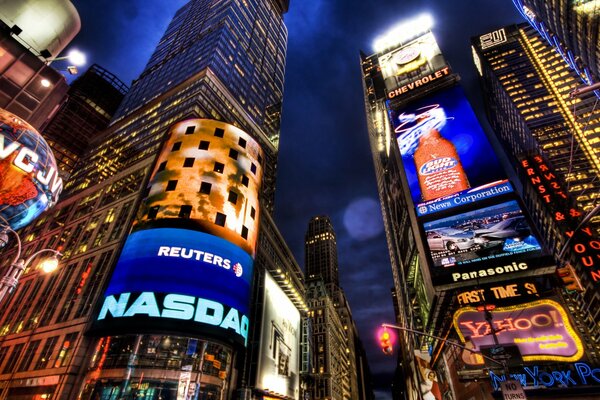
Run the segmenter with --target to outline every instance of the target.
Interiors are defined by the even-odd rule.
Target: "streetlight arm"
[[[34,253],[24,261],[24,266],[27,267],[35,257],[42,253],[47,252],[49,252],[53,253],[55,257],[59,257],[63,254],[56,250],[52,249],[42,249]]]
[[[485,359],[505,368],[505,364],[483,354],[479,351],[474,350],[466,347],[454,341],[446,339],[423,332],[414,330],[409,328],[399,326],[385,323],[384,322],[381,326],[385,328],[391,328],[409,332],[415,334],[432,338],[462,349],[468,351],[472,353],[476,353],[481,356]]]
[[[0,225],[0,229],[4,231],[5,232],[9,232],[13,234],[16,239],[17,243],[17,251],[15,256],[12,262],[11,261],[11,265],[13,265],[17,263],[21,255],[22,246],[20,238],[17,232],[13,230],[10,226],[8,222],[4,217],[0,216],[0,219],[2,223],[2,225]]]

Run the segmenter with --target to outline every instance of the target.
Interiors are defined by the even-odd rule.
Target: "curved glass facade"
[[[187,337],[160,335],[126,335],[101,338],[96,347],[87,376],[81,399],[86,400],[115,400],[119,399],[168,400],[190,399],[201,400],[228,398],[229,380],[232,370],[233,353],[231,348],[220,344]]]

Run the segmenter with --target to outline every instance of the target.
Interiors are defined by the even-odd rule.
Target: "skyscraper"
[[[557,49],[567,65],[587,84],[597,83],[600,78],[600,58],[597,40],[600,33],[600,10],[596,1],[580,0],[563,2],[556,0],[513,0],[517,10],[521,13],[549,44]]]
[[[339,289],[339,279],[337,249],[336,236],[330,219],[326,216],[319,216],[311,218],[305,237],[305,257],[306,275],[308,280],[317,279],[321,278],[328,289],[330,296]]]
[[[398,382],[394,382],[395,394],[405,398],[488,398],[488,393],[500,390],[498,382],[523,372],[523,365],[551,359],[566,368],[574,361],[582,361],[585,336],[574,329],[581,322],[567,317],[571,302],[555,300],[561,287],[555,275],[556,266],[515,187],[507,178],[484,131],[438,46],[424,16],[400,25],[375,42],[375,54],[361,56],[368,128],[392,264],[395,309],[398,327]],[[545,99],[542,84],[518,85],[523,59],[510,64],[521,55],[512,50],[497,67],[506,69],[506,89],[523,99],[522,110],[532,105],[525,119],[541,118],[551,112],[538,106]],[[501,328],[505,321],[515,321],[544,308],[561,315],[561,324],[572,332],[552,337],[540,331]],[[469,381],[486,377],[486,368],[493,370],[502,366],[501,358],[515,363],[495,371],[495,378],[483,381],[483,391]],[[501,31],[480,37],[486,47],[506,39]],[[512,116],[497,114],[504,125],[514,123]],[[446,339],[452,339],[472,348],[473,353]],[[467,329],[474,324],[487,331],[483,333]],[[525,132],[512,129],[514,140]],[[530,347],[522,344],[532,342],[544,344]],[[556,131],[545,133],[554,138],[559,137]],[[529,379],[524,386],[537,384]],[[557,124],[556,116],[548,118]],[[509,294],[505,288],[515,288]],[[565,343],[553,343],[558,338]],[[507,103],[505,98],[497,106]],[[529,79],[534,74],[524,73]]]
[[[285,0],[256,1],[191,0],[178,11],[141,76],[136,80],[109,128],[92,141],[92,150],[77,165],[60,204],[22,232],[25,256],[42,247],[62,247],[64,267],[49,277],[33,268],[26,272],[1,317],[0,377],[3,397],[34,394],[65,399],[101,396],[142,396],[153,399],[203,395],[228,398],[236,388],[254,386],[252,373],[244,368],[247,347],[260,338],[260,321],[248,319],[261,314],[249,300],[266,304],[265,293],[290,299],[286,306],[298,313],[303,306],[301,281],[291,262],[265,265],[267,246],[258,244],[260,220],[271,233],[262,242],[282,247],[268,214],[272,209],[287,32],[282,18],[289,4]],[[282,350],[260,365],[281,361],[281,369],[266,367],[289,396],[298,397],[298,371],[285,365],[294,356],[286,346],[299,340],[298,318],[283,319],[273,316]],[[139,253],[147,246],[165,240],[188,244],[183,258],[179,250],[146,253],[156,264],[140,263]],[[251,293],[252,280],[262,277],[264,284]],[[82,335],[93,321],[95,337]],[[132,277],[142,267],[145,280]],[[165,310],[147,312],[150,303]],[[200,263],[186,269],[187,262]],[[277,275],[269,280],[265,274]]]
[[[315,399],[367,399],[372,395],[365,366],[366,361],[348,300],[339,284],[339,277],[336,236],[330,218],[326,216],[317,216],[310,219],[305,238],[305,265],[307,288],[306,295],[309,313],[312,323],[312,342],[314,346],[314,370],[310,372],[308,382]]]
[[[570,97],[571,90],[579,85],[579,78],[553,47],[530,25],[507,26],[472,39],[474,59],[480,75],[487,117],[518,173],[523,189],[523,196],[535,223],[544,234],[542,238],[557,257],[561,256],[558,262],[571,262],[586,291],[584,295],[566,295],[565,299],[570,303],[590,358],[597,359],[600,333],[597,323],[600,313],[598,306],[600,299],[594,274],[600,267],[592,248],[582,249],[579,241],[586,244],[598,237],[600,216],[592,217],[589,223],[591,237],[579,230],[570,240],[567,232],[574,229],[555,217],[557,212],[569,212],[569,207],[581,214],[575,221],[575,226],[600,203],[600,140],[597,135],[600,130],[600,109],[593,92],[577,97]],[[552,170],[556,183],[537,182],[530,170],[529,161],[539,156]],[[564,198],[560,206],[545,193],[547,185],[549,194],[552,188],[560,187]]]
[[[126,85],[113,74],[98,65],[94,64],[72,83],[67,94],[67,99],[60,107],[53,117],[42,129],[42,133],[51,146],[56,159],[58,168],[63,174],[70,175],[76,163],[84,154],[94,136],[105,130],[128,89]]]

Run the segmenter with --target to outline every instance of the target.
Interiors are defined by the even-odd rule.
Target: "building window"
[[[5,365],[3,371],[4,374],[13,372],[13,370],[20,356],[24,346],[23,342],[14,346],[6,364]]]
[[[195,159],[193,158],[185,158],[183,166],[185,168],[189,168],[193,167]]]
[[[223,138],[224,136],[224,130],[221,128],[216,128],[214,134],[215,137],[218,137]]]
[[[148,216],[149,219],[155,219],[157,216],[159,210],[159,206],[154,206],[149,209]]]
[[[192,206],[190,205],[184,205],[180,207],[179,218],[184,218],[189,219],[191,215],[192,210]]]
[[[158,168],[157,171],[157,172],[161,172],[161,171],[165,170],[167,162],[168,161],[163,161],[165,162],[160,163]]]
[[[37,350],[41,342],[41,340],[37,340],[30,343],[25,352],[23,357],[17,370],[20,371],[27,371],[33,359],[34,355],[38,354],[37,353]]]
[[[215,172],[222,173],[224,172],[224,165],[223,163],[215,162],[214,167],[214,169],[213,169]]]
[[[256,213],[256,209],[253,207],[251,207],[250,214],[251,218],[254,219],[255,219]]]
[[[224,228],[226,220],[226,215],[218,212],[216,213],[215,224],[221,226],[223,226]]]
[[[50,359],[59,336],[55,336],[47,339],[45,344],[40,354],[39,358],[36,362],[34,366],[34,370],[45,369]]]
[[[194,133],[195,131],[195,126],[188,126],[185,131],[185,135],[189,135]]]
[[[210,142],[208,141],[202,140],[200,143],[198,148],[201,150],[208,150],[209,148]]]
[[[202,182],[200,188],[200,193],[205,194],[210,194],[212,186],[212,184],[207,182]]]
[[[239,138],[238,143],[240,147],[245,148],[246,148],[247,142],[245,139],[241,138]]]
[[[180,150],[182,142],[176,142],[173,144],[172,151],[176,151]]]
[[[248,235],[249,231],[247,227],[246,226],[242,226],[241,236],[245,239],[248,239]]]
[[[250,167],[252,173],[255,174],[256,174],[257,168],[256,164],[252,163],[251,165],[251,169]]]
[[[229,157],[235,160],[237,160],[239,155],[238,151],[234,150],[235,149],[230,149],[229,153]]]
[[[228,201],[234,204],[236,204],[238,199],[238,194],[233,191],[231,191],[229,192]]]
[[[258,163],[262,165],[263,159],[261,155],[259,154],[257,157]]]
[[[249,179],[246,175],[242,176],[241,182],[244,186],[248,187],[249,183]]]
[[[176,180],[169,180],[166,189],[166,191],[174,191],[176,188],[178,181]]]

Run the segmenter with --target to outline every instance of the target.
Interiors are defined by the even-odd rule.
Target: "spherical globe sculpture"
[[[5,110],[0,109],[0,215],[4,220],[0,219],[0,224],[7,222],[12,229],[17,230],[27,225],[44,211],[56,202],[63,186],[62,180],[59,176],[54,156],[49,146],[40,134],[31,126],[20,118]]]

